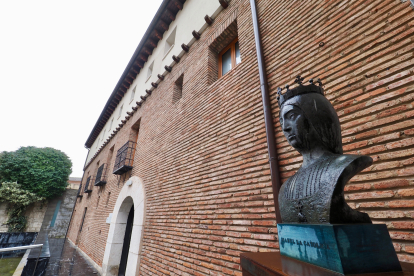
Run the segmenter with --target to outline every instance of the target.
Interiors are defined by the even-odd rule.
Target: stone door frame
[[[117,276],[120,262],[128,214],[133,204],[134,206],[134,219],[129,252],[126,270],[126,275],[139,275],[140,254],[142,243],[142,235],[145,218],[145,192],[142,179],[136,176],[132,176],[128,181],[126,181],[119,194],[113,211],[102,266],[102,276]],[[132,183],[131,185],[127,185],[127,183]]]

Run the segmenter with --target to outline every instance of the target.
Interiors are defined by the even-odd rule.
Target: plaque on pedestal
[[[378,225],[372,224],[351,224],[347,225],[317,224],[278,224],[278,230],[280,249],[281,254],[343,274],[354,274],[401,271],[401,267],[397,257],[386,226],[383,224]]]

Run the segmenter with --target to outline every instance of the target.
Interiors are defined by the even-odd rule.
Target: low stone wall
[[[39,232],[42,226],[42,225],[48,205],[51,201],[46,201],[44,202],[39,202],[31,205],[26,209],[27,225],[25,232]],[[57,218],[56,217],[57,226],[63,225],[64,230],[60,229],[59,233],[55,235],[61,236],[65,236],[66,232],[67,225],[69,222],[74,200],[72,192],[64,194],[67,196],[63,196],[63,200],[62,209]],[[7,208],[8,203],[4,203],[0,203],[0,233],[4,232],[8,232],[8,227],[4,223],[8,221]],[[68,183],[67,190],[78,190],[80,182],[80,178],[70,177]]]
[[[27,226],[24,232],[39,232],[42,224],[43,220],[47,207],[47,202],[43,203],[39,202],[29,206],[26,211],[27,222]],[[8,232],[8,227],[3,223],[6,223],[8,219],[7,210],[7,203],[0,203],[0,232]]]

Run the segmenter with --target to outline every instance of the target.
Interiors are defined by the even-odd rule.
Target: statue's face
[[[308,124],[304,115],[301,109],[296,106],[287,104],[283,106],[280,112],[280,121],[283,132],[290,145],[299,151],[302,149],[306,148],[306,135],[309,129],[309,124]]]
[[[315,93],[296,96],[286,101],[282,106],[280,112],[280,121],[283,132],[290,145],[302,154],[304,154],[309,151],[320,150],[324,149],[333,153],[342,154],[341,132],[339,120],[335,110],[330,102],[324,96]]]

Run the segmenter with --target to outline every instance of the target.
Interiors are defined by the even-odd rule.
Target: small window
[[[219,54],[219,77],[223,76],[238,64],[242,61],[241,60],[239,45],[238,39],[237,38],[232,42],[225,48]]]
[[[175,81],[174,85],[173,96],[173,104],[175,103],[182,98],[183,83],[183,79],[184,75],[182,75]]]
[[[123,104],[120,108],[118,116],[119,119],[122,113],[123,107]]]
[[[164,56],[167,55],[167,54],[171,49],[174,45],[175,43],[176,32],[176,28],[174,28],[174,29],[169,36],[166,41],[164,52]]]
[[[153,70],[154,64],[154,60],[149,67],[148,69],[147,76],[147,80],[151,77]]]
[[[114,119],[113,117],[110,123],[109,130],[109,132],[112,128],[112,126]]]
[[[108,206],[111,194],[111,192],[108,192],[107,198],[105,206],[107,207]]]
[[[136,86],[135,86],[132,91],[130,99],[130,103],[134,100],[135,96]]]
[[[80,232],[82,232],[83,227],[87,211],[87,207],[85,207],[83,216],[79,231]]]

